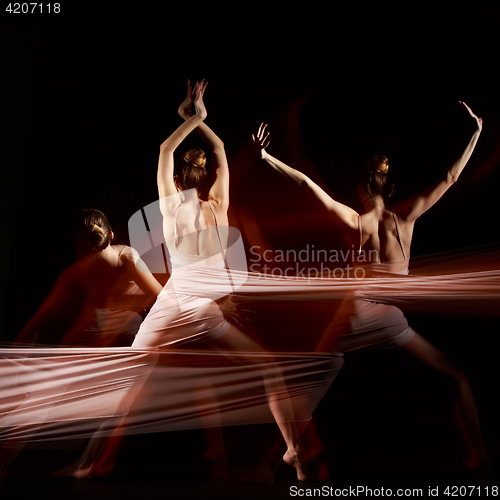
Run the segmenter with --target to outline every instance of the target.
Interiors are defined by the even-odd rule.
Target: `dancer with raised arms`
[[[362,214],[335,200],[303,173],[288,166],[268,153],[267,148],[270,142],[266,124],[262,124],[252,138],[261,158],[278,172],[297,184],[306,186],[332,216],[332,220],[341,226],[347,235],[359,241],[359,248],[368,247],[377,251],[369,254],[376,255],[377,259],[370,268],[380,276],[380,271],[386,275],[408,274],[411,243],[416,220],[436,203],[453,185],[458,179],[474,150],[482,130],[482,122],[465,103],[461,103],[476,127],[460,158],[447,169],[445,177],[422,193],[392,207],[386,206],[394,189],[388,175],[389,162],[386,156],[374,156],[365,168],[359,188],[366,211]],[[411,328],[403,314],[398,308],[370,300],[353,299],[345,302],[327,330],[318,348],[319,352],[335,351],[345,352],[369,346],[400,346],[430,367],[451,377],[456,385],[456,417],[470,451],[469,468],[485,470],[490,467],[482,437],[475,403],[467,376],[448,357]]]

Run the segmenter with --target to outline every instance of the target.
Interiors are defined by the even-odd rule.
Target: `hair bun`
[[[381,155],[377,155],[371,157],[365,164],[365,169],[372,169],[372,170],[383,174],[387,174],[389,169],[389,160],[387,156]]]
[[[193,167],[202,168],[206,167],[206,155],[204,151],[199,149],[192,149],[185,153],[183,158],[186,163]]]
[[[82,209],[80,216],[80,221],[78,227],[76,236],[78,253],[80,257],[89,254],[104,250],[109,245],[111,238],[111,228],[105,215],[100,211],[93,209]]]

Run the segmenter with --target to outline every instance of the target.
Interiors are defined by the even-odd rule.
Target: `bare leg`
[[[294,412],[290,401],[288,397],[285,383],[282,376],[278,374],[271,378],[264,377],[264,381],[268,404],[287,446],[283,459],[288,465],[296,469],[298,480],[306,480],[306,460],[299,437],[300,435],[295,422]],[[235,327],[231,326],[229,330],[220,338],[214,341],[209,343],[209,347],[218,351],[265,352],[260,345],[248,337]]]
[[[479,420],[475,403],[470,386],[469,382],[465,374],[450,361],[445,354],[431,344],[417,333],[410,342],[402,346],[407,351],[411,353],[426,364],[435,369],[452,377],[456,383],[458,392],[458,396],[455,407],[455,413],[458,422],[468,446],[471,456],[469,467],[482,469],[490,467],[480,428]]]
[[[274,478],[282,459],[283,455],[286,451],[286,443],[284,443],[282,437],[277,435],[270,446],[268,447],[266,455],[263,461],[256,467],[242,477],[241,481],[243,482],[272,485],[274,482]],[[296,427],[299,435],[302,436],[305,429],[312,422],[297,422]],[[316,450],[312,450],[312,454],[306,451],[302,452],[308,462],[313,458],[316,458],[317,454]],[[325,476],[317,477],[307,472],[307,480],[327,480]]]
[[[217,481],[228,481],[227,468],[227,456],[223,438],[221,418],[219,414],[215,415],[212,411],[207,419],[201,411],[200,418],[203,424],[208,447],[203,454],[204,457],[212,462],[212,480]],[[219,406],[219,402],[216,391],[211,385],[200,386],[195,390],[195,399],[200,408],[207,406],[214,408]],[[215,418],[218,421],[214,422]]]
[[[306,480],[306,459],[299,438],[299,432],[295,423],[294,413],[282,374],[275,373],[272,377],[264,377],[264,385],[269,407],[284,438],[287,448],[283,458],[286,463],[296,469],[298,480]],[[69,475],[80,478],[91,477],[94,467],[114,462],[114,458],[121,438],[120,425],[118,425],[112,438],[101,436],[99,432],[94,436],[81,459],[64,470],[61,475]],[[229,330],[220,338],[214,341],[207,343],[206,347],[225,353],[231,358],[231,352],[265,352],[261,346],[249,338],[235,327],[231,326]],[[143,385],[142,382],[135,385],[129,392],[124,403],[124,408],[130,409],[137,401]],[[220,438],[217,434],[215,448],[220,451]],[[235,353],[234,360],[241,362]]]
[[[52,477],[71,477],[77,479],[91,479],[93,476],[102,477],[110,474],[113,468],[120,444],[123,438],[122,434],[115,434],[112,436],[107,436],[99,430],[94,433],[82,455],[77,461],[61,470],[53,473]]]
[[[94,452],[94,456],[99,456],[98,460],[93,462],[92,465],[91,472],[93,476],[104,477],[110,474],[115,464],[118,451],[124,438],[123,434],[113,434],[98,451]]]
[[[4,481],[7,470],[9,466],[17,456],[24,448],[31,437],[35,435],[41,424],[24,425],[23,429],[25,436],[22,441],[20,441],[11,435],[5,440],[0,451],[0,482]],[[29,434],[25,432],[29,430]]]
[[[72,477],[78,479],[91,479],[92,476],[102,477],[110,474],[114,466],[119,448],[123,440],[124,417],[116,417],[105,422],[92,436],[83,454],[77,461],[61,470],[53,473],[53,477]],[[146,383],[158,360],[158,353],[149,354],[148,363],[140,377],[137,378],[120,403],[120,407],[117,411],[118,414],[126,414],[140,400],[142,391]],[[115,429],[112,431],[108,430],[111,428]]]

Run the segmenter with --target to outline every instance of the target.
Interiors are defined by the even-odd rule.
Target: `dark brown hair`
[[[365,164],[360,176],[360,183],[369,197],[373,198],[380,195],[386,203],[392,192],[392,186],[387,172],[389,167],[389,161],[386,156],[378,155],[369,159]]]
[[[112,229],[106,216],[101,211],[94,209],[83,209],[81,212],[77,230],[76,241],[78,254],[81,257],[104,250],[109,244],[111,240],[111,235]]]
[[[174,175],[177,176],[177,181],[181,190],[193,189],[194,187],[199,193],[203,190],[207,182],[208,175],[206,167],[206,155],[204,151],[200,149],[191,149],[182,156],[176,164],[174,168]]]

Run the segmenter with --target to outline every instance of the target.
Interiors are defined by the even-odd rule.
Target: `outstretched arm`
[[[482,119],[476,116],[468,106],[463,102],[459,103],[467,110],[477,127],[472,136],[467,146],[460,157],[448,170],[445,179],[430,188],[420,195],[418,195],[403,203],[397,208],[398,215],[403,219],[407,221],[412,222],[434,205],[458,179],[471,156],[475,148],[482,129]]]
[[[174,163],[173,152],[190,133],[203,122],[207,115],[206,109],[203,102],[203,95],[206,87],[205,83],[195,85],[194,94],[194,104],[196,113],[179,126],[160,146],[160,154],[159,158],[157,179],[160,199],[173,194],[177,192],[173,177],[174,167]]]
[[[212,163],[215,174],[215,179],[208,196],[209,200],[226,210],[229,204],[229,170],[223,142],[206,123],[202,122],[196,127],[196,131],[208,146],[212,153]],[[195,94],[192,88],[189,80],[187,80],[187,94],[185,99],[179,107],[178,111],[181,117],[188,121],[193,115],[192,110]],[[203,79],[200,85],[207,85]]]
[[[344,224],[352,229],[358,229],[358,218],[359,214],[354,210],[347,206],[334,200],[322,189],[308,177],[303,173],[288,166],[279,160],[267,153],[266,149],[269,144],[269,132],[265,133],[267,125],[261,124],[256,135],[252,134],[252,138],[255,146],[259,150],[261,159],[263,159],[277,171],[290,179],[299,185],[306,185],[315,196],[324,206],[329,212],[333,214]]]

